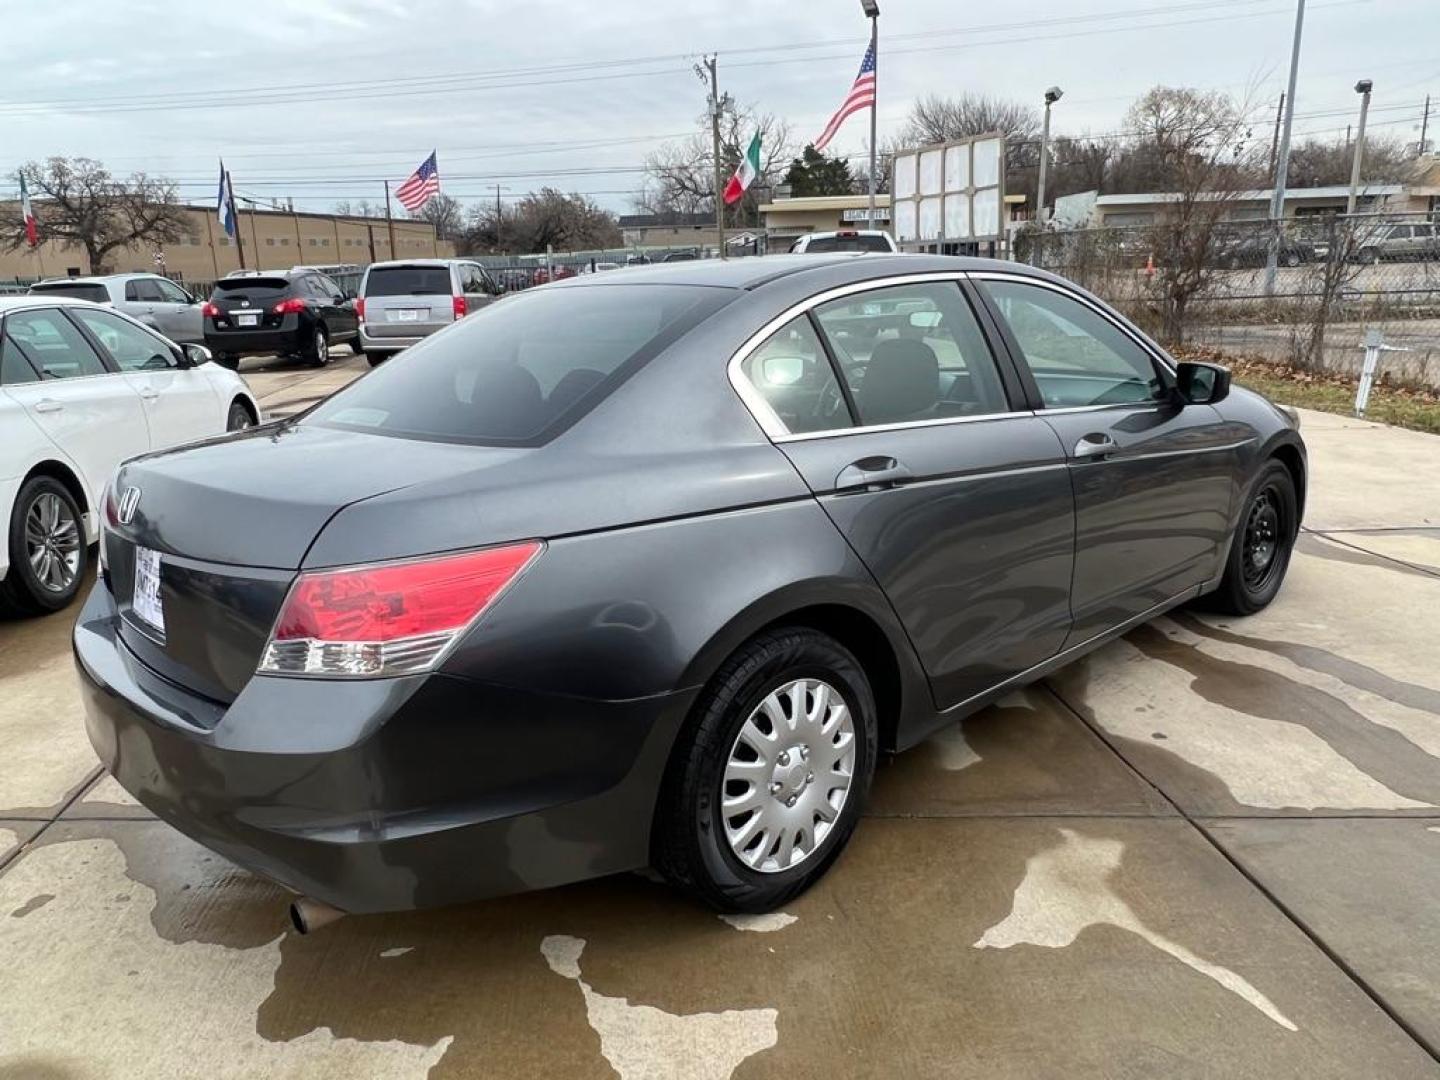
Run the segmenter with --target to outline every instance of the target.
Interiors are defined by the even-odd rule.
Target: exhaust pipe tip
[[[301,935],[307,935],[343,917],[346,913],[322,902],[306,897],[299,897],[289,904],[289,918],[294,930]]]

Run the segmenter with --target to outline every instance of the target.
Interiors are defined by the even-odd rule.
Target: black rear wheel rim
[[[1250,593],[1260,593],[1270,586],[1284,565],[1283,546],[1289,534],[1282,501],[1276,486],[1270,483],[1254,496],[1248,510],[1242,540],[1242,567],[1244,584]]]

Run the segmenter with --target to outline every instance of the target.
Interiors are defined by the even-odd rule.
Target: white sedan
[[[252,426],[260,417],[259,407],[240,376],[211,362],[203,346],[177,345],[124,314],[84,301],[36,295],[0,298],[0,525],[6,529],[0,548],[0,607],[31,613],[51,612],[67,606],[80,587],[95,540],[106,484],[120,462],[132,456]]]

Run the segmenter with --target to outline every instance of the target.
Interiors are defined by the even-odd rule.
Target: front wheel
[[[856,658],[834,639],[809,628],[773,630],[753,639],[725,664],[697,704],[695,718],[670,763],[657,807],[654,853],[657,868],[673,884],[723,912],[766,912],[785,904],[818,880],[840,854],[859,820],[873,773],[877,748],[876,708],[869,681]]]
[[[89,555],[80,508],[68,489],[56,479],[41,476],[24,483],[15,501],[8,530],[9,570],[0,584],[0,605],[22,613],[41,614],[61,610],[74,599],[86,572]]]
[[[1274,599],[1283,583],[1298,532],[1298,502],[1294,480],[1284,464],[1272,458],[1263,468],[1254,484],[1233,538],[1224,576],[1218,589],[1205,600],[1212,609],[1235,615],[1248,615],[1260,611]]]
[[[244,430],[253,426],[255,422],[248,408],[243,401],[236,399],[230,406],[227,417],[226,432],[234,432]]]

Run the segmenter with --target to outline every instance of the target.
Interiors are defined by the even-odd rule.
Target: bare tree
[[[1221,226],[1240,194],[1261,184],[1266,147],[1263,140],[1254,138],[1245,107],[1224,93],[1157,86],[1140,98],[1127,113],[1126,126],[1135,145],[1153,158],[1159,189],[1167,195],[1159,220],[1146,231],[1155,266],[1154,286],[1161,303],[1163,335],[1172,342],[1182,342],[1189,302],[1211,284],[1227,236]]]
[[[1352,140],[1338,138],[1327,141],[1312,138],[1292,147],[1288,173],[1289,183],[1295,187],[1349,184],[1355,146]],[[1414,163],[1399,138],[1366,136],[1363,157],[1363,181],[1370,183],[1400,182],[1406,180]]]
[[[139,172],[119,181],[98,161],[86,158],[52,157],[43,164],[29,162],[19,170],[34,201],[42,238],[85,251],[90,273],[102,272],[110,253],[140,244],[164,245],[193,237],[193,227],[183,206],[178,202],[175,183]],[[12,251],[27,242],[24,221],[18,206],[0,212],[0,244]]]
[[[699,124],[704,129],[682,140],[666,143],[646,160],[646,184],[634,201],[637,210],[675,219],[714,215],[715,169],[709,118],[705,115]],[[756,112],[753,107],[738,107],[730,103],[722,115],[720,130],[721,176],[732,174],[757,130],[761,137],[760,169],[755,182],[740,201],[726,210],[727,218],[740,225],[753,225],[759,222],[758,206],[783,176],[794,153],[789,126],[774,114]]]
[[[434,227],[437,238],[444,240],[455,239],[463,229],[464,221],[464,210],[462,204],[454,197],[441,193],[428,200],[422,208],[411,216],[416,219],[428,222]]]
[[[342,216],[383,219],[385,215],[384,203],[361,199],[356,201],[342,200],[333,204],[332,209],[335,214]]]
[[[463,252],[503,252],[538,253],[550,246],[559,252],[617,247],[621,244],[621,235],[614,216],[583,195],[546,188],[527,195],[512,206],[504,208],[497,218],[494,207],[476,206],[471,209],[467,226],[457,242]]]

